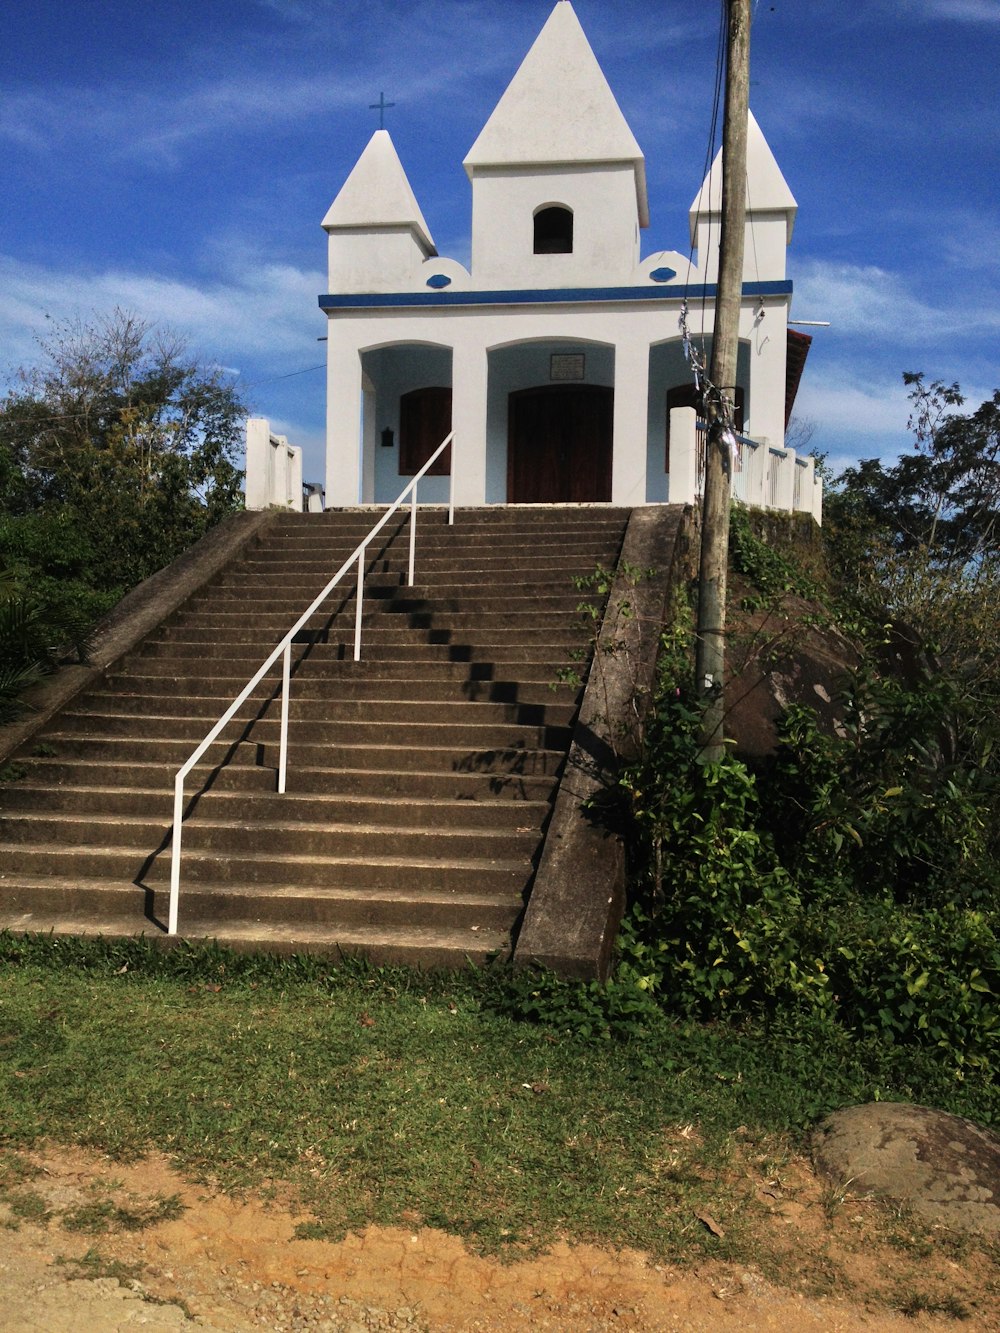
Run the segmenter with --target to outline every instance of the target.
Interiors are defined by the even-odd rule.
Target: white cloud
[[[995,0],[920,0],[919,8],[925,17],[933,19],[996,24],[1000,23],[1000,7]]]
[[[123,307],[150,321],[170,328],[186,337],[193,352],[238,369],[252,383],[323,361],[323,348],[314,341],[323,328],[316,295],[324,288],[325,275],[275,263],[240,263],[239,270],[203,283],[120,269],[108,269],[87,273],[43,267],[0,255],[0,343],[8,364],[0,369],[8,371],[38,359],[37,338],[53,328],[48,316],[72,319]]]
[[[256,78],[216,78],[185,90],[176,87],[140,93],[131,88],[55,89],[44,94],[33,92],[7,96],[0,112],[0,138],[38,152],[60,149],[82,140],[114,161],[143,159],[174,167],[179,161],[181,149],[194,142],[217,138],[235,130],[251,129],[255,134],[272,127],[359,104],[368,91],[358,82],[340,77],[334,81],[319,76],[282,81],[280,97],[263,96]]]
[[[795,266],[795,313],[810,318],[829,320],[836,333],[874,336],[889,339],[901,346],[914,346],[961,334],[980,334],[1000,329],[1000,310],[992,300],[978,306],[959,299],[932,304],[915,296],[900,275],[873,265],[860,265],[806,259]],[[942,287],[933,286],[934,295],[942,296]]]
[[[510,40],[510,25],[494,5],[422,3],[404,7],[380,6],[375,15],[362,3],[342,3],[309,16],[279,1],[266,7],[294,21],[299,31],[286,40],[272,28],[265,37],[221,42],[195,52],[182,50],[177,67],[162,67],[141,87],[124,71],[121,79],[88,86],[84,83],[44,84],[7,94],[0,105],[0,138],[39,153],[83,144],[88,156],[100,153],[112,162],[137,161],[175,167],[190,148],[236,133],[260,134],[289,127],[321,125],[340,111],[364,112],[377,95],[378,78],[384,79],[388,98],[411,111],[433,99],[457,100],[462,91],[494,79],[501,91],[509,63],[503,43]],[[333,48],[333,65],[317,53],[320,41]]]
[[[902,383],[867,383],[859,376],[845,375],[841,372],[829,377],[804,375],[796,403],[796,415],[819,423],[823,429],[853,436],[862,436],[873,433],[881,436],[895,432],[905,434],[909,409],[906,390]]]

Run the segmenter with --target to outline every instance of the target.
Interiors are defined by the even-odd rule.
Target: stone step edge
[[[536,810],[540,813],[550,809],[550,801],[526,798],[518,802],[486,796],[479,798],[384,794],[364,796],[356,793],[260,792],[212,788],[202,796],[219,802],[278,801],[292,805],[323,801],[351,806],[400,806],[408,809],[416,806],[447,810],[470,807],[508,812],[512,809]],[[55,788],[49,783],[34,783],[21,778],[14,785],[18,790],[47,795],[64,791],[76,794],[110,796],[125,795],[173,800],[173,789],[165,787],[106,786],[61,784]],[[60,818],[85,818],[82,814],[52,810],[37,813]],[[0,818],[32,813],[17,810],[9,813],[0,810]],[[399,827],[401,831],[412,826],[394,826],[372,825],[380,829]],[[143,817],[113,815],[113,819],[134,819]],[[369,826],[351,824],[345,828],[365,828]],[[79,766],[90,770],[94,766],[88,762]],[[226,825],[229,821],[223,819],[210,821]],[[210,823],[199,814],[199,823]],[[329,828],[335,826],[325,823],[320,827]],[[281,823],[273,826],[284,828],[287,824]],[[309,826],[296,823],[296,828]],[[261,826],[255,820],[254,827]]]
[[[271,884],[251,885],[204,881],[193,885],[182,885],[180,896],[181,906],[186,896],[257,899],[264,898],[291,901],[343,902],[351,904],[370,901],[374,903],[413,902],[423,907],[435,904],[445,907],[465,907],[493,909],[499,906],[517,907],[523,904],[523,896],[515,890],[480,891],[465,889],[450,891],[431,888],[421,890],[399,889],[375,886],[362,888]],[[131,883],[102,877],[83,877],[65,878],[16,875],[3,885],[7,889],[32,891],[107,894],[134,896],[147,893],[147,889]],[[168,885],[155,885],[155,891],[164,899],[168,894]]]
[[[530,858],[446,858],[380,855],[373,856],[299,855],[290,853],[270,852],[243,856],[237,853],[214,852],[210,849],[185,847],[182,852],[185,859],[203,861],[224,859],[230,866],[257,865],[263,861],[280,865],[321,865],[336,869],[358,865],[387,869],[432,871],[447,868],[454,871],[487,873],[499,871],[506,873],[523,873],[530,864]],[[58,843],[45,842],[28,844],[7,844],[6,851],[28,851],[36,855],[59,856],[122,856],[134,864],[136,856],[142,853],[132,846],[92,844],[71,847]],[[22,872],[0,873],[0,887],[8,887]],[[155,859],[169,862],[171,849],[168,845]]]
[[[452,931],[429,927],[380,927],[331,930],[307,925],[283,926],[278,923],[266,927],[225,922],[206,922],[196,931],[185,932],[182,924],[177,936],[171,937],[152,922],[146,922],[147,929],[137,929],[134,918],[107,919],[100,923],[76,920],[64,914],[19,913],[15,916],[0,915],[0,928],[27,935],[80,936],[121,940],[144,938],[167,946],[190,941],[211,941],[243,951],[250,945],[265,953],[269,942],[293,947],[300,943],[303,951],[320,950],[340,951],[381,947],[430,951],[435,949],[461,955],[473,952],[479,957],[509,950],[509,934],[484,928],[467,927]]]
[[[368,836],[377,835],[384,839],[400,836],[482,841],[493,838],[538,837],[538,826],[521,830],[475,827],[467,828],[439,825],[426,827],[332,822],[296,821],[292,826],[288,821],[270,820],[236,820],[212,817],[200,810],[185,820],[185,828],[234,830],[243,833],[262,831],[302,834],[324,833]],[[172,825],[148,816],[126,813],[101,816],[92,813],[60,810],[0,812],[0,827],[5,822],[42,826],[56,822],[98,829],[105,825],[148,829],[151,839],[170,831]],[[79,843],[71,850],[80,851],[100,844]],[[15,846],[22,848],[33,844],[14,842]],[[203,852],[213,849],[199,848]]]

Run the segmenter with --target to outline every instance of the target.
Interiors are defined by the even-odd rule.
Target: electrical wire
[[[727,11],[725,0],[720,0],[720,18],[717,41],[711,118],[702,176],[703,186],[699,193],[694,232],[689,249],[688,264],[685,286],[689,287],[698,227],[704,203],[710,207],[720,110],[724,88],[727,38]],[[699,353],[693,345],[687,323],[688,303],[686,295],[682,303],[680,321],[685,357],[692,369],[696,390],[702,395],[708,383],[706,362],[707,352],[706,324],[707,306],[707,282],[703,280],[701,303],[701,348]]]

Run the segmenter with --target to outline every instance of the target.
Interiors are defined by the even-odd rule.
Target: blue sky
[[[382,90],[396,105],[386,122],[441,253],[468,260],[470,192],[461,161],[552,8],[549,0],[178,0],[30,0],[7,11],[0,54],[0,377],[33,360],[50,321],[123,306],[180,331],[203,358],[238,376],[255,410],[306,449],[306,475],[321,477],[324,396],[322,318],[315,298],[326,287],[323,215],[379,121],[369,107]],[[860,456],[892,456],[908,444],[904,369],[961,383],[974,407],[1000,384],[1000,0],[757,0],[752,43],[751,104],[800,207],[788,265],[795,288],[793,318],[832,321],[816,333],[797,409],[817,425],[812,445],[839,467]],[[642,250],[687,249],[687,213],[705,166],[719,10],[706,0],[575,0],[576,11],[646,157],[652,219]]]

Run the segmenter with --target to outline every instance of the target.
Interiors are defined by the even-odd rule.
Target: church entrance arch
[[[606,386],[577,384],[573,385],[547,385],[511,392],[508,401],[508,503],[590,503],[611,501],[614,389]]]

